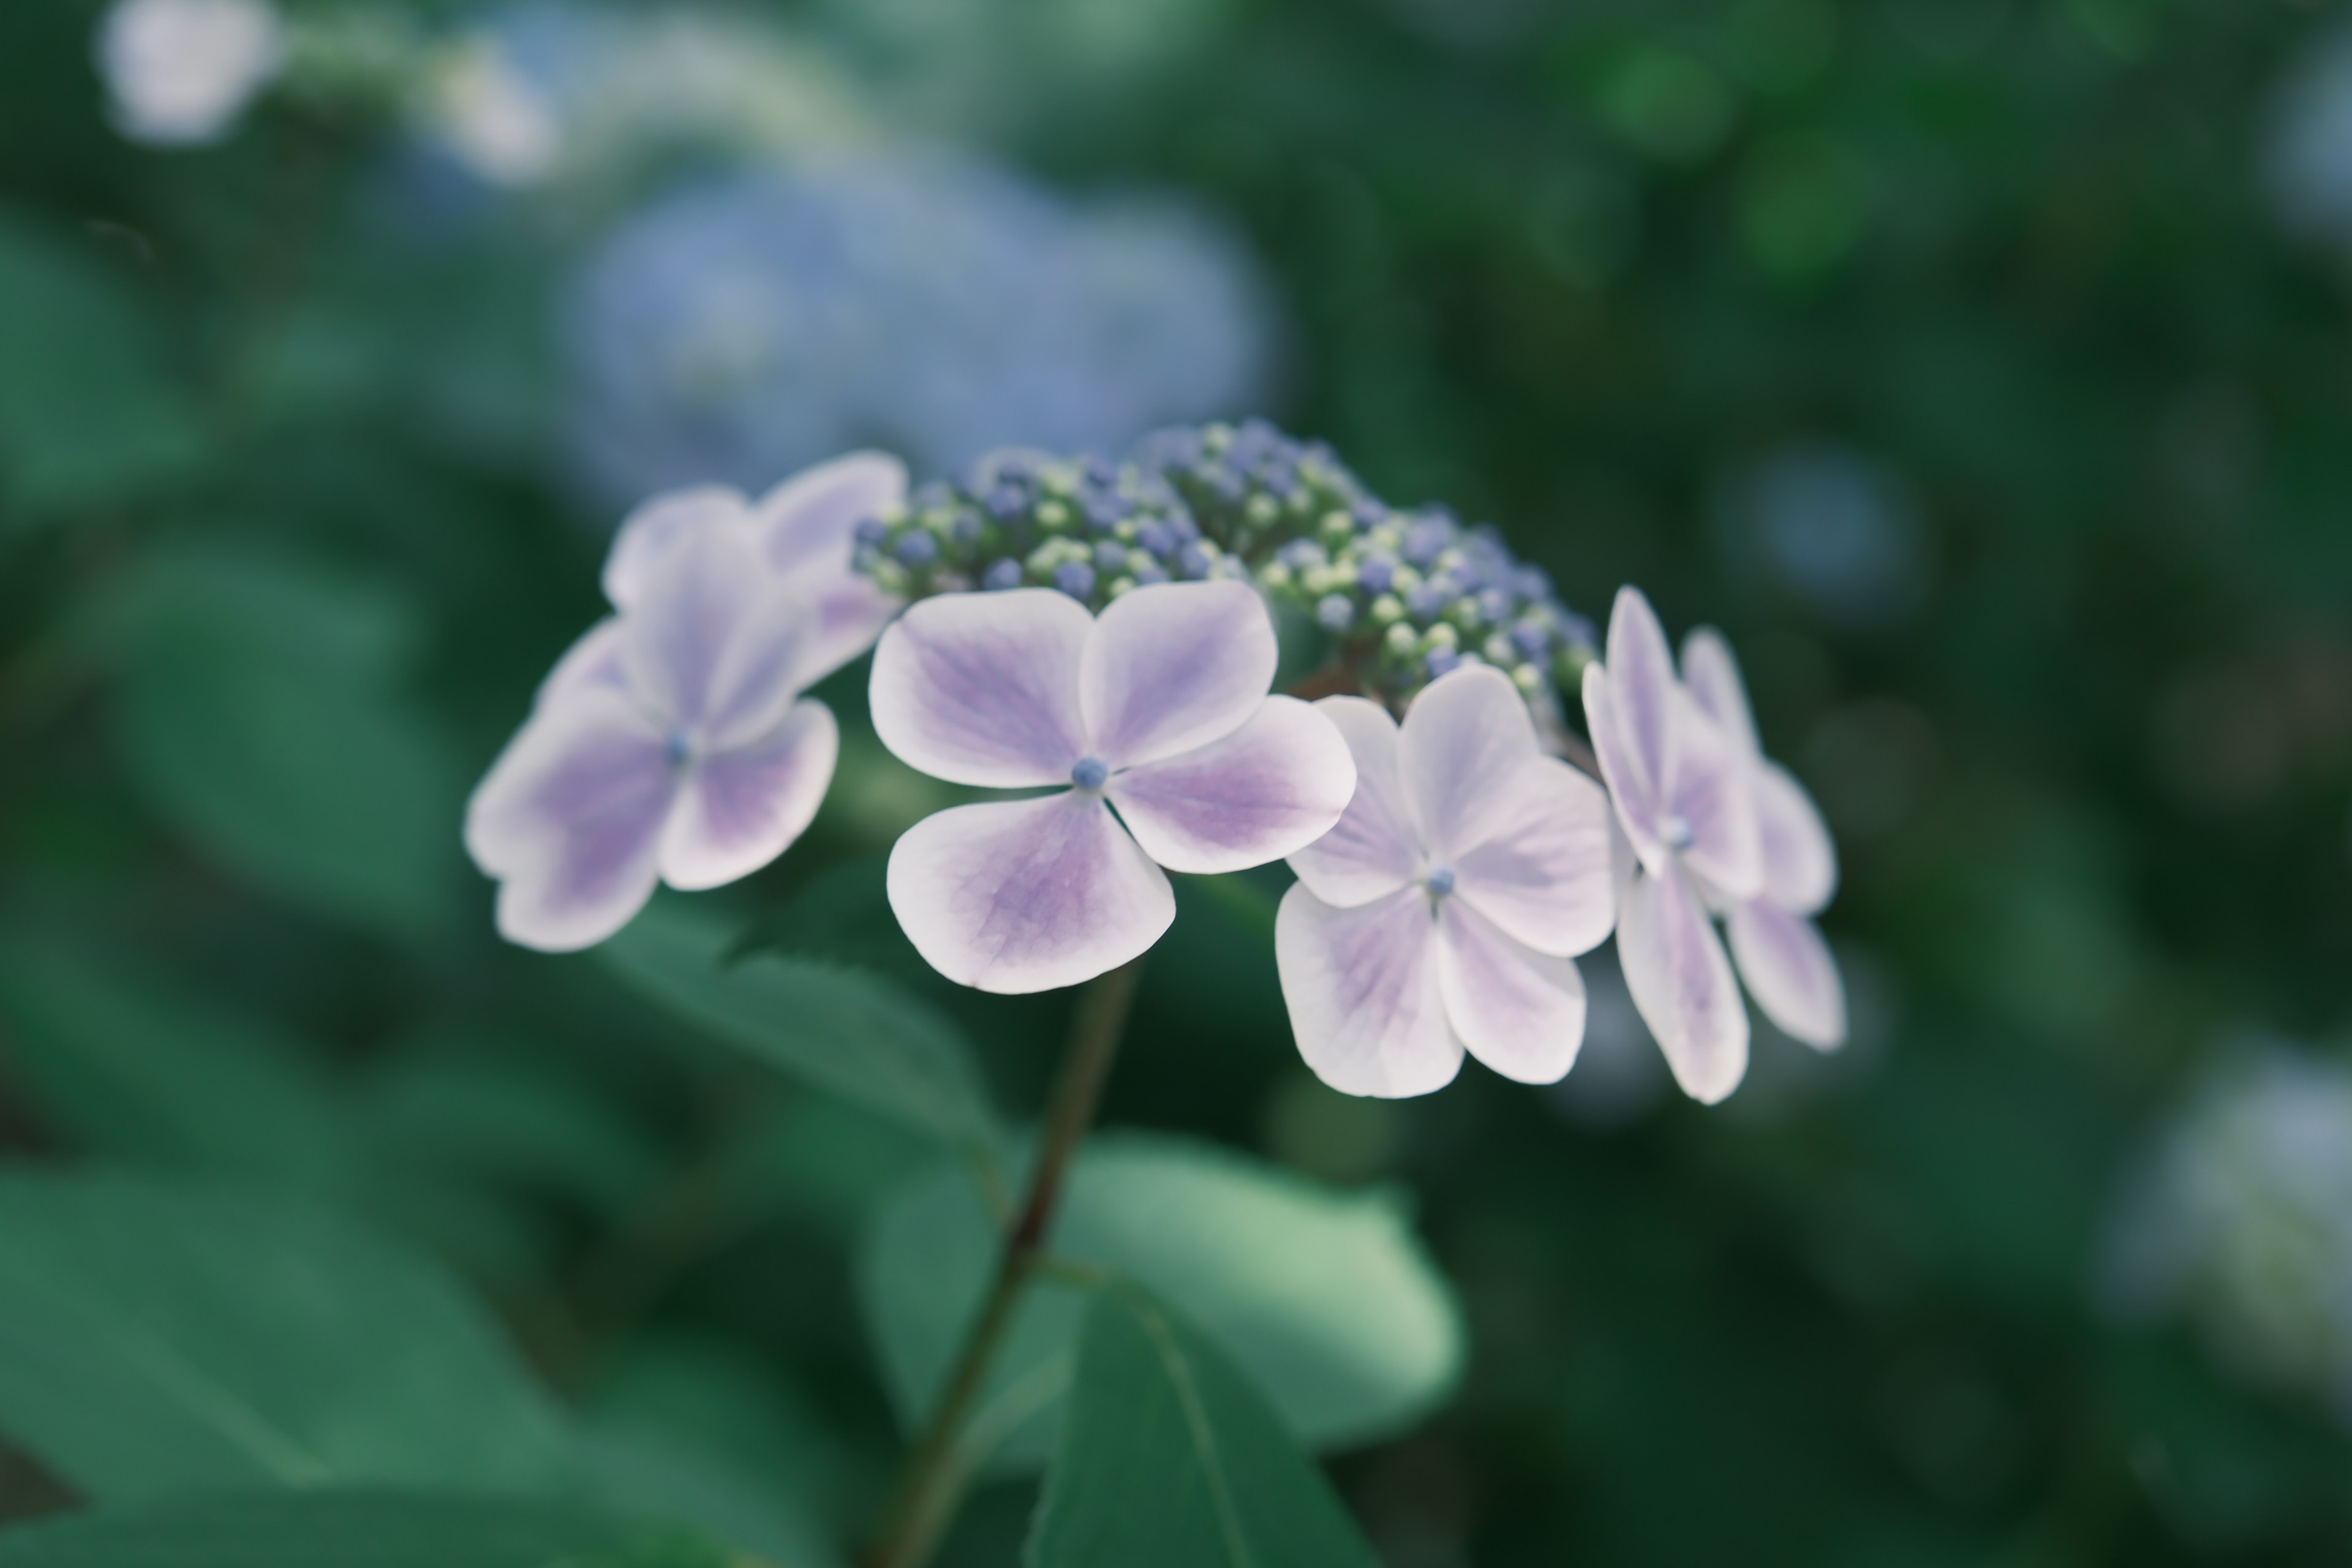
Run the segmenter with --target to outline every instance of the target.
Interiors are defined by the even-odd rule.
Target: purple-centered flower
[[[1686,1093],[1710,1104],[1728,1095],[1745,1074],[1750,1034],[1745,1008],[1709,910],[1759,899],[1764,890],[1764,855],[1754,802],[1755,769],[1738,742],[1684,688],[1658,619],[1638,589],[1620,590],[1609,626],[1605,663],[1587,667],[1582,689],[1589,729],[1628,852],[1620,856],[1619,954],[1630,992]]]
[[[603,573],[615,611],[565,653],[539,691],[532,712],[469,801],[465,840],[478,867],[500,882],[498,925],[511,942],[554,952],[593,945],[625,926],[660,882],[692,890],[736,880],[772,860],[804,830],[822,800],[837,758],[837,730],[829,710],[798,693],[868,646],[896,604],[848,568],[857,522],[903,498],[904,470],[890,458],[858,453],[795,476],[757,502],[716,486],[657,497],[639,508],[621,529]]]
[[[1300,700],[1267,695],[1277,660],[1275,634],[1263,601],[1244,584],[1218,582],[1135,587],[1095,617],[1066,595],[1041,588],[921,599],[885,632],[876,650],[869,702],[878,738],[910,766],[953,783],[997,788],[1066,786],[1050,795],[954,807],[920,822],[898,839],[888,862],[887,896],[904,930],[924,959],[952,980],[994,993],[1028,993],[1079,984],[1143,953],[1174,919],[1173,893],[1164,871],[1222,873],[1271,861],[1309,845],[1339,820],[1357,783],[1348,744],[1328,719]]]
[[[1281,901],[1275,937],[1284,994],[1302,1056],[1325,1082],[1351,1094],[1393,1097],[1432,1092],[1454,1078],[1465,1049],[1496,1072],[1524,1082],[1553,1082],[1570,1070],[1582,1037],[1586,995],[1573,957],[1602,941],[1615,918],[1607,805],[1601,787],[1565,763],[1543,754],[1523,696],[1499,670],[1470,665],[1435,680],[1413,700],[1401,729],[1378,704],[1340,696],[1316,704],[1340,728],[1355,757],[1358,784],[1349,809],[1330,833],[1288,859],[1300,879]]]
[[[1835,890],[1838,870],[1833,839],[1809,795],[1787,770],[1763,756],[1739,669],[1727,641],[1710,628],[1700,628],[1685,640],[1682,661],[1684,687],[1730,739],[1748,773],[1762,860],[1762,885],[1758,896],[1723,903],[1731,952],[1747,990],[1768,1017],[1786,1033],[1821,1050],[1843,1045],[1847,1024],[1843,987],[1834,959],[1811,917],[1827,905]]]

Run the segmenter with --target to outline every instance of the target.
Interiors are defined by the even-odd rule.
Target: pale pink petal
[[[1672,859],[1663,837],[1664,810],[1634,761],[1619,721],[1614,682],[1603,667],[1594,663],[1584,669],[1582,689],[1588,729],[1618,823],[1636,857],[1654,874],[1663,873]]]
[[[1668,847],[1677,849],[1685,863],[1724,896],[1735,900],[1753,896],[1763,885],[1763,855],[1753,787],[1758,770],[1757,759],[1743,751],[1685,695],[1677,691],[1671,696],[1676,713],[1672,779],[1662,828]]]
[[[616,534],[603,571],[603,587],[609,601],[621,610],[633,607],[651,582],[662,559],[678,541],[714,527],[748,532],[751,520],[748,500],[739,490],[712,484],[664,493],[645,500],[625,519]]]
[[[762,567],[747,534],[733,529],[709,529],[685,534],[663,551],[621,621],[621,653],[634,693],[650,712],[684,737],[717,741],[772,724],[789,701],[788,678],[806,612],[781,599],[772,576]]]
[[[1509,679],[1489,665],[1465,665],[1433,682],[1413,700],[1402,726],[1398,764],[1408,807],[1428,858],[1441,864],[1489,837],[1515,809],[1510,783],[1522,764],[1542,753],[1525,699]]]
[[[1079,684],[1089,752],[1115,769],[1172,757],[1230,733],[1251,718],[1272,683],[1277,661],[1276,639],[1265,605],[1254,589],[1235,581],[1150,584],[1126,592],[1104,610],[1086,645]]]
[[[534,707],[545,706],[581,688],[591,686],[626,689],[627,677],[622,655],[621,622],[617,616],[609,616],[591,627],[559,659],[534,695]]]
[[[1636,1007],[1658,1041],[1675,1076],[1687,1095],[1708,1104],[1721,1100],[1738,1086],[1746,1069],[1749,1031],[1746,1011],[1727,959],[1706,912],[1676,868],[1660,877],[1639,871],[1621,891],[1617,939],[1621,965]]]
[[[886,879],[889,901],[905,932],[926,961],[951,980],[986,991],[1018,994],[1077,984],[1146,952],[1173,921],[1172,887],[1097,796],[1073,790],[1034,799],[965,805],[932,815],[902,836],[891,853]]]
[[[1339,821],[1355,789],[1355,766],[1347,743],[1329,719],[1298,699],[1262,697],[1258,713],[1232,733],[1190,752],[1113,775],[1108,794],[1145,853],[1168,869],[1198,874],[1226,873],[1277,859],[1321,838]]]
[[[1050,589],[1016,589],[1000,593],[944,595],[919,601],[884,633],[877,648],[870,683],[870,704],[877,734],[898,757],[920,771],[954,783],[1001,787],[1066,784],[1073,765],[1087,755],[1078,695],[1080,661],[1094,620],[1076,600]]]
[[[1391,1098],[1428,1093],[1443,1087],[1457,1074],[1464,1049],[1447,1023],[1438,976],[1435,927],[1426,893],[1415,886],[1349,909],[1324,904],[1302,882],[1288,890],[1276,911],[1276,952],[1286,1003],[1302,1057],[1323,1082],[1349,1094]]]
[[[1751,754],[1760,754],[1752,712],[1738,663],[1727,641],[1713,627],[1700,627],[1685,638],[1681,663],[1682,680],[1687,692],[1702,710],[1720,726],[1736,745]]]
[[[814,618],[793,682],[803,688],[866,651],[898,611],[901,602],[851,568],[856,525],[904,502],[907,486],[905,465],[886,454],[856,452],[806,470],[775,488],[756,504],[753,526],[767,559],[808,602]]]
[[[1785,769],[1768,762],[1762,763],[1751,783],[1760,835],[1764,896],[1783,909],[1809,915],[1826,906],[1834,891],[1838,874],[1834,840],[1810,796]]]
[[[1337,696],[1320,700],[1314,707],[1331,721],[1348,744],[1356,767],[1356,788],[1344,814],[1328,834],[1288,857],[1288,864],[1318,900],[1335,907],[1354,907],[1391,893],[1415,879],[1422,868],[1422,850],[1406,806],[1398,763],[1399,728],[1384,709],[1362,698]]]
[[[1587,951],[1605,938],[1615,919],[1615,893],[1612,875],[1608,797],[1598,784],[1563,761],[1539,756],[1522,762],[1496,793],[1507,806],[1494,818],[1492,837],[1454,858],[1455,900],[1468,903],[1518,942],[1539,952],[1564,956]]]
[[[1759,899],[1735,907],[1728,919],[1729,945],[1748,990],[1764,1014],[1785,1033],[1820,1049],[1840,1047],[1847,1034],[1843,987],[1836,963],[1812,921]]]
[[[1438,962],[1440,984],[1454,1031],[1472,1055],[1495,1072],[1524,1083],[1551,1083],[1564,1076],[1573,1065],[1583,1033],[1586,1005],[1583,984],[1573,959],[1540,953],[1518,942],[1454,897],[1440,904]]]
[[[1643,593],[1630,585],[1621,588],[1614,604],[1606,638],[1606,663],[1624,754],[1622,762],[1652,798],[1664,795],[1674,773],[1675,700],[1678,688],[1672,655],[1661,625]]]
[[[659,836],[675,797],[676,776],[662,733],[617,689],[589,688],[536,711],[486,776],[468,804],[465,841],[478,866],[504,881],[499,902],[499,929],[513,942],[560,952],[593,944],[621,928],[649,896],[655,882]]]
[[[808,827],[824,795],[837,759],[838,731],[831,711],[819,701],[794,702],[781,723],[748,743],[698,757],[686,773],[661,841],[660,869],[663,879],[677,889],[694,889],[712,888],[740,879],[773,860]]]

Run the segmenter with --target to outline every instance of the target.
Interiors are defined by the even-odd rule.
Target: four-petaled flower
[[[1356,758],[1355,798],[1331,833],[1288,858],[1299,878],[1278,909],[1275,942],[1285,996],[1302,1056],[1323,1080],[1349,1093],[1393,1097],[1432,1092],[1454,1078],[1465,1049],[1498,1073],[1525,1082],[1552,1082],[1570,1068],[1582,1037],[1586,995],[1573,958],[1605,938],[1613,920],[1608,807],[1600,786],[1565,763],[1543,754],[1523,696],[1493,667],[1464,666],[1431,683],[1412,703],[1401,729],[1380,706],[1358,698],[1332,697],[1316,705],[1339,725]]]
[[[605,590],[618,611],[574,644],[541,687],[531,714],[470,800],[465,840],[478,867],[499,880],[499,931],[518,943],[555,952],[593,945],[625,925],[662,880],[680,889],[708,889],[741,878],[773,859],[805,829],[822,800],[837,759],[837,729],[828,709],[798,694],[865,647],[895,605],[849,568],[852,531],[859,520],[899,500],[905,473],[894,460],[862,453],[808,471],[754,505],[735,492],[709,488],[654,499],[633,514],[617,537],[604,571]]]
[[[1330,721],[1304,701],[1266,695],[1277,663],[1275,636],[1265,603],[1245,584],[1223,582],[1144,585],[1121,595],[1097,618],[1067,595],[1044,588],[947,595],[919,601],[882,636],[875,655],[869,701],[877,735],[893,752],[917,769],[956,784],[1003,788],[1064,786],[1046,795],[958,806],[926,818],[898,839],[887,864],[887,897],[904,930],[922,956],[950,979],[990,992],[1027,993],[1076,984],[1140,955],[1172,922],[1175,899],[1162,868],[1193,874],[1232,871],[1279,858],[1317,840],[1339,820],[1357,784],[1349,747]]]

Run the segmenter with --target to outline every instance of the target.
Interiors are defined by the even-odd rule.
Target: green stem
[[[1141,962],[1139,958],[1095,980],[1079,1004],[1072,1036],[1049,1103],[1025,1194],[1007,1230],[996,1273],[984,1305],[970,1329],[937,1406],[903,1468],[866,1563],[868,1568],[919,1568],[929,1561],[953,1514],[971,1470],[958,1452],[959,1442],[1026,1286],[1037,1269],[1070,1159],[1093,1120],[1123,1032]]]

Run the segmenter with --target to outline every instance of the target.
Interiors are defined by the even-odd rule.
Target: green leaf
[[[187,472],[201,454],[200,431],[194,408],[165,374],[159,331],[138,296],[117,277],[110,258],[82,249],[13,214],[0,213],[0,495],[16,515],[39,518],[65,510],[127,500]]]
[[[688,1522],[769,1563],[794,1564],[796,1568],[839,1568],[843,1554],[795,1500],[780,1490],[773,1476],[753,1475],[693,1442],[657,1428],[624,1423],[597,1423],[583,1435],[587,1459],[605,1500],[648,1515]]]
[[[657,903],[600,950],[606,962],[634,987],[682,1021],[804,1079],[957,1149],[992,1157],[1003,1138],[980,1072],[962,1034],[944,1016],[874,976],[817,962],[763,953],[728,963],[732,939],[724,928],[698,914]]]
[[[0,1532],[0,1568],[753,1568],[745,1559],[689,1531],[556,1503],[396,1493],[323,1492],[194,1499],[68,1518]]]
[[[1137,1279],[1177,1306],[1250,1373],[1294,1433],[1318,1448],[1343,1447],[1393,1433],[1429,1409],[1451,1388],[1462,1360],[1464,1335],[1451,1295],[1395,1203],[1386,1195],[1341,1192],[1213,1146],[1129,1132],[1096,1139],[1080,1150],[1049,1244],[1055,1256]],[[875,1214],[858,1258],[860,1292],[898,1408],[910,1422],[928,1411],[995,1265],[998,1234],[986,1206],[957,1171],[937,1168],[910,1184]],[[1034,1285],[999,1358],[974,1428],[1003,1442],[996,1459],[1003,1467],[1036,1466],[1047,1456],[1087,1292],[1047,1279]]]
[[[573,1461],[565,1427],[478,1307],[436,1269],[319,1207],[113,1175],[64,1177],[18,1173],[0,1179],[0,1429],[83,1493],[105,1504],[267,1486],[320,1488],[370,1483],[488,1491],[551,1490],[569,1482]]]
[[[1027,1563],[1036,1568],[1375,1568],[1376,1559],[1326,1480],[1246,1375],[1205,1337],[1139,1289],[1117,1286],[1097,1291],[1086,1316],[1066,1426],[1029,1543]]]
[[[90,959],[57,942],[18,936],[0,947],[0,1019],[8,1069],[48,1125],[80,1149],[132,1163],[268,1180],[316,1190],[340,1186],[348,1173],[341,1101],[316,1060],[267,1021]]]

